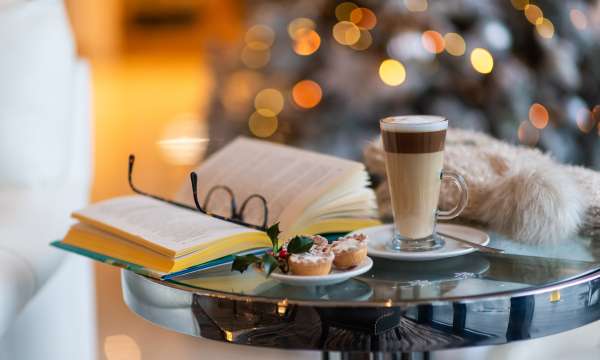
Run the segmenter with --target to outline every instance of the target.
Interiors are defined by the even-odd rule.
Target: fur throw
[[[465,178],[469,189],[469,202],[461,218],[486,224],[495,230],[516,240],[529,243],[556,242],[566,240],[580,230],[586,235],[600,235],[600,174],[586,168],[558,164],[549,156],[536,149],[511,145],[483,134],[465,130],[449,129],[447,135],[444,168],[458,172]],[[366,165],[369,171],[385,179],[385,165],[381,139],[376,139],[365,147],[364,152]],[[380,212],[383,218],[392,218],[387,181],[383,181],[376,189]],[[456,203],[458,194],[454,188],[443,186],[440,198],[440,208],[450,208]]]

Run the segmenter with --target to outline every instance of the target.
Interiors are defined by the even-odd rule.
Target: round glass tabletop
[[[309,287],[296,287],[281,284],[252,269],[242,274],[231,272],[229,266],[179,277],[168,281],[152,279],[126,270],[122,272],[123,299],[133,311],[150,321],[177,332],[232,343],[288,349],[353,352],[420,352],[469,346],[498,344],[550,335],[573,329],[600,319],[600,241],[589,238],[574,238],[557,245],[525,245],[491,233],[491,246],[506,250],[504,254],[486,254],[478,252],[450,259],[421,262],[401,262],[374,258],[374,267],[367,273],[337,285]]]
[[[600,244],[588,238],[579,238],[554,246],[535,245],[531,246],[516,243],[492,232],[490,245],[507,251],[503,254],[486,254],[477,252],[463,256],[434,261],[414,262],[403,262],[374,257],[374,266],[369,272],[337,285],[313,287],[297,287],[281,284],[258,271],[251,269],[242,274],[230,271],[230,265],[215,269],[172,279],[171,283],[187,288],[239,296],[258,297],[275,300],[302,301],[324,301],[357,305],[366,304],[387,306],[391,303],[440,301],[534,291],[539,288],[551,286],[582,276],[600,269]]]

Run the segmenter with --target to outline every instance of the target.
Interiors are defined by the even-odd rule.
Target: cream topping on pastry
[[[289,259],[294,262],[307,263],[317,263],[325,261],[329,261],[333,260],[334,256],[328,243],[327,239],[321,236],[316,235],[311,237],[313,241],[313,245],[307,252],[299,254],[291,254]]]
[[[332,251],[335,253],[340,253],[348,251],[353,251],[365,247],[367,242],[367,237],[363,234],[354,234],[354,235],[343,237],[333,242],[332,247]]]

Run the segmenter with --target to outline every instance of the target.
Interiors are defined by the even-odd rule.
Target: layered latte
[[[420,116],[402,116],[386,118],[380,121],[381,132],[386,159],[386,167],[395,225],[398,237],[409,240],[425,239],[433,234],[440,191],[443,162],[443,154],[446,132],[449,123],[442,117],[418,115]]]

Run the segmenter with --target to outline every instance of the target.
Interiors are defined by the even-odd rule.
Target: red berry
[[[279,252],[278,256],[282,258],[287,258],[288,254],[287,250],[285,248],[281,248]]]

